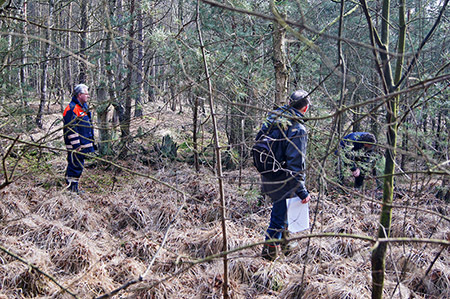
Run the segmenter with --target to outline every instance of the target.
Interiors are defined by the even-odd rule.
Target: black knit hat
[[[376,139],[374,135],[370,133],[366,133],[362,135],[359,139],[359,141],[363,141],[371,144],[375,144],[376,143]]]

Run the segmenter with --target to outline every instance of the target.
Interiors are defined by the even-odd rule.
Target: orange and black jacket
[[[67,150],[74,150],[80,147],[82,152],[86,153],[94,151],[94,136],[93,127],[91,119],[91,114],[88,110],[88,106],[86,104],[82,105],[77,98],[73,97],[72,100],[63,112],[64,128],[64,139]]]

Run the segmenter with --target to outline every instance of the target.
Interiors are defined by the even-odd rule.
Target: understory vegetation
[[[303,0],[43,0],[0,0],[0,298],[314,298],[357,299],[407,298],[436,299],[450,298],[450,91],[449,0]],[[260,256],[273,203],[260,192],[260,176],[253,166],[251,152],[256,134],[272,109],[288,106],[291,93],[301,89],[312,99],[303,119],[307,133],[305,185],[313,197],[309,205],[310,228],[288,236],[292,251],[270,263]],[[92,117],[97,152],[88,155],[79,186],[82,194],[69,193],[65,178],[68,152],[64,143],[62,114],[80,82],[88,87],[82,93]],[[340,146],[340,141],[351,132],[368,132],[377,138],[369,157],[358,157]],[[366,176],[363,189],[355,189],[351,167],[354,161]]]
[[[161,112],[158,120],[140,122],[140,126],[155,133],[141,139],[134,152],[139,153],[132,159],[106,161],[94,158],[88,160],[81,184],[85,193],[78,195],[68,192],[64,182],[65,152],[29,151],[17,164],[14,181],[0,191],[0,277],[1,295],[5,298],[86,298],[98,297],[128,284],[115,298],[220,298],[223,294],[223,261],[217,256],[222,250],[221,212],[217,200],[217,178],[207,163],[196,173],[185,150],[179,148],[178,161],[166,157],[155,150],[169,131],[167,127],[180,127],[184,125],[179,114],[167,110]],[[310,207],[311,230],[291,235],[292,253],[271,263],[260,257],[261,245],[270,214],[271,202],[260,195],[258,173],[248,163],[243,170],[224,170],[228,241],[229,297],[234,298],[299,298],[300,294],[305,298],[369,298],[371,290],[371,252],[376,243],[370,240],[376,235],[381,203],[374,179],[370,179],[363,193],[329,184],[326,193],[320,192],[314,169],[308,171],[308,182],[314,196]],[[450,254],[448,249],[437,244],[413,241],[420,238],[449,240],[450,234],[448,222],[441,217],[449,215],[448,202],[435,197],[435,188],[429,189],[422,178],[409,181],[404,179],[395,193],[392,238],[412,238],[408,241],[390,243],[386,264],[387,279],[384,291],[386,298],[447,298],[450,294]],[[179,144],[183,131],[172,132],[174,142]],[[59,116],[50,114],[48,123]],[[8,156],[7,161],[12,165],[15,159]],[[54,143],[62,143],[60,139],[54,137]],[[304,237],[309,234],[316,236],[310,239]]]

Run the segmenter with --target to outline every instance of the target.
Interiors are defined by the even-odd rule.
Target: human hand
[[[355,177],[359,177],[360,175],[360,169],[358,168],[354,171],[352,171],[352,175]]]
[[[309,194],[305,199],[302,200],[302,204],[305,204],[309,202],[311,198]]]

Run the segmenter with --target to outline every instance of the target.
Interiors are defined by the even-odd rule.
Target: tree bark
[[[193,154],[194,160],[194,165],[197,172],[199,172],[199,161],[197,136],[198,126],[198,116],[199,104],[199,100],[198,96],[194,95],[193,116],[193,148],[194,156]],[[191,94],[191,92],[188,93]]]
[[[97,99],[98,103],[97,112],[98,125],[99,139],[99,152],[102,157],[111,153],[110,144],[111,137],[110,134],[107,117],[108,113],[108,108],[109,106],[108,101],[107,88],[104,83],[98,87],[97,92]]]
[[[394,190],[394,180],[395,164],[397,145],[399,95],[387,100],[387,146],[385,154],[385,174],[383,194],[383,203],[380,218],[380,225],[378,231],[378,238],[389,238],[392,219],[392,206]],[[387,54],[389,51],[389,40],[390,4],[390,0],[383,0],[382,17],[381,50],[379,54],[381,59],[383,81],[387,88],[388,92],[393,92],[397,89],[395,86],[400,80],[402,71],[404,55],[406,30],[404,0],[400,0],[399,11],[399,21],[400,29],[397,46],[397,62],[394,79],[391,71],[390,58]],[[383,297],[383,293],[385,274],[385,260],[388,243],[384,242],[374,248],[371,259],[372,263],[372,299],[380,299]]]
[[[80,55],[82,58],[86,58],[87,38],[88,25],[87,12],[88,1],[86,0],[81,0],[80,6],[81,22],[81,29],[79,45],[80,45]],[[79,73],[79,83],[86,83],[87,79],[87,67],[85,62],[81,61],[80,60]]]
[[[142,43],[144,42],[143,33],[143,22],[142,17],[143,19],[141,7],[142,5],[140,0],[137,0],[137,40],[141,43],[138,43],[137,48],[136,71],[136,86],[137,86],[135,102],[135,111],[134,113],[135,117],[139,117],[143,115],[143,111],[142,106],[144,92],[143,88],[144,84],[142,73],[143,75],[143,65],[144,49]]]
[[[126,79],[125,88],[125,108],[124,113],[122,119],[120,123],[121,131],[121,137],[122,149],[120,153],[120,157],[124,157],[128,154],[128,149],[127,145],[129,142],[130,135],[131,117],[132,102],[133,86],[133,81],[134,43],[134,24],[135,18],[134,14],[135,8],[135,0],[129,0],[129,9],[130,17],[128,34],[129,34],[128,44],[127,67],[128,71]]]
[[[73,83],[72,60],[70,55],[69,55],[66,60],[66,77],[67,75],[66,82],[66,86],[68,93],[69,91],[70,94],[74,87]],[[72,11],[72,3],[71,1],[68,5],[68,13],[67,22],[66,26],[71,27]],[[70,31],[66,33],[66,45],[67,49],[72,49],[71,40],[72,34]]]
[[[54,0],[48,0],[49,7],[45,35],[46,43],[45,41],[44,51],[41,64],[41,68],[42,72],[41,77],[40,102],[38,111],[36,119],[36,123],[39,128],[43,128],[42,119],[44,109],[46,104],[47,98],[48,71],[49,60],[50,52],[51,30],[54,6]]]
[[[214,105],[212,84],[209,72],[201,29],[199,12],[200,0],[197,0],[196,15],[196,19],[195,19],[197,28],[200,46],[204,65],[205,75],[208,85],[208,93],[210,110],[211,120],[212,119],[215,148],[216,165],[219,188],[219,195],[221,214],[223,244],[222,251],[224,252],[228,251],[228,246],[226,222],[226,211],[224,189],[223,182],[222,163],[217,121],[214,109]],[[223,299],[229,299],[228,286],[228,255],[224,253],[223,260],[223,267],[224,271],[223,276]]]
[[[272,35],[273,41],[273,62],[275,70],[275,106],[281,106],[287,103],[288,81],[287,59],[286,48],[286,30],[279,22],[275,21],[273,23],[273,31]],[[271,0],[271,6],[272,12],[276,10],[275,4]]]

